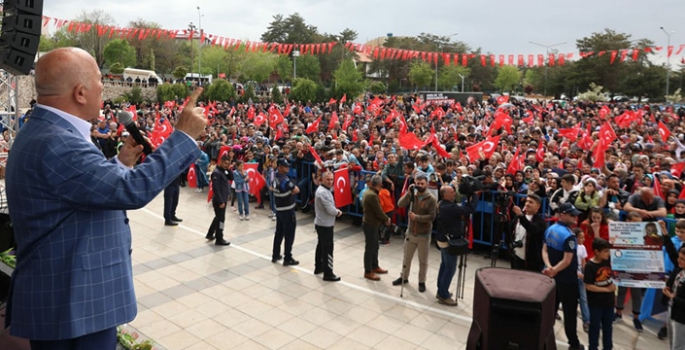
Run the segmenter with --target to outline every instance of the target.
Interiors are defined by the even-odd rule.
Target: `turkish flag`
[[[190,188],[197,188],[197,179],[195,167],[194,163],[190,165],[190,166],[187,177],[188,184]]]
[[[491,157],[495,151],[500,139],[500,135],[492,137],[489,137],[485,140],[475,144],[466,148],[467,155],[472,162],[479,158],[479,151],[482,150],[484,154],[486,159]]]
[[[558,129],[558,131],[559,135],[563,137],[568,139],[573,142],[577,139],[580,129],[576,127],[572,127],[574,128],[562,128]]]
[[[128,112],[132,113],[132,118],[135,122],[137,119],[137,109],[135,105],[130,105],[130,107],[126,109]]]
[[[602,106],[599,111],[599,116],[601,119],[605,119],[611,112],[611,110],[606,106]]]
[[[400,114],[393,108],[386,118],[385,121],[386,124],[391,124],[395,118],[401,117],[400,116]]]
[[[308,126],[305,132],[308,134],[316,132],[318,132],[320,123],[322,118],[322,116],[321,116],[318,118]]]
[[[258,168],[258,163],[245,163],[244,167],[248,177],[249,185],[249,193],[257,198],[261,204],[261,199],[260,192],[262,188],[267,184],[263,176],[259,173]]]
[[[508,102],[509,100],[509,96],[505,95],[501,95],[503,96],[499,96],[496,100],[497,104],[500,105]]]
[[[248,107],[247,116],[249,120],[253,120],[255,116],[255,110],[253,106]]]
[[[618,126],[622,128],[628,128],[632,122],[639,121],[640,117],[641,119],[641,114],[639,114],[631,110],[626,110],[624,113],[619,116],[615,118],[615,121]]]
[[[509,115],[505,113],[498,110],[495,114],[495,119],[491,125],[488,131],[488,135],[492,135],[492,132],[504,127],[506,131],[510,134],[512,134],[511,127],[513,120]]]
[[[322,165],[324,164],[324,163],[314,148],[310,145],[308,145],[308,147],[312,155],[315,159],[316,161]]]
[[[662,121],[659,121],[658,124],[658,130],[660,137],[661,135],[662,142],[667,142],[671,134],[671,132],[665,124],[664,125]]]
[[[666,200],[666,196],[662,191],[658,176],[655,174],[654,178],[654,182],[653,187],[654,185],[654,195],[657,196],[661,197],[662,199]]]
[[[358,103],[354,106],[353,111],[353,113],[356,115],[358,115],[362,113],[363,109],[360,103]]]
[[[352,117],[348,115],[347,115],[343,124],[342,128],[345,132],[348,129],[352,121]]]
[[[328,103],[329,105],[331,104],[335,104],[337,101],[333,98],[331,98]]]
[[[258,127],[265,123],[267,121],[267,117],[262,113],[261,112],[254,118],[254,122],[253,122],[256,127]]]
[[[213,196],[213,189],[212,182],[210,179],[208,195],[207,200],[208,204],[210,202]]]
[[[600,128],[600,138],[604,140],[604,145],[608,147],[613,141],[617,139],[617,136],[614,131],[610,124],[606,121]]]
[[[507,169],[507,173],[513,175],[518,171],[521,170],[520,165],[519,159],[520,147],[517,147],[516,151]]]
[[[438,107],[432,111],[430,115],[431,118],[436,117],[439,119],[441,119],[444,117],[445,113],[442,107]]]
[[[164,106],[167,108],[173,108],[175,105],[176,104],[175,101],[168,101],[164,103]]]
[[[346,102],[347,98],[346,100],[346,95],[345,93],[341,99],[340,98],[340,103],[342,104]]]
[[[400,132],[407,132],[407,126],[406,121],[402,115],[400,115],[398,119],[400,124]]]
[[[377,97],[370,101],[370,102],[367,109],[375,114],[380,109],[381,105],[384,102],[378,97]]]
[[[671,165],[670,173],[675,177],[679,179],[682,174],[683,170],[685,170],[685,162],[679,162],[681,163],[677,163],[672,166]]]
[[[525,123],[533,123],[534,119],[534,114],[532,111],[528,113],[528,117],[522,118],[522,121]]]
[[[577,143],[578,147],[584,150],[589,151],[594,143],[592,139],[587,133],[583,133],[581,140]]]
[[[463,112],[463,108],[460,102],[456,102],[452,107],[453,110],[455,110],[460,113]]]
[[[402,131],[401,129],[399,136],[399,143],[401,147],[407,150],[415,150],[423,148],[425,145],[424,141],[420,140],[413,132],[407,132],[406,130]]]
[[[340,208],[353,203],[352,192],[351,187],[349,181],[349,173],[347,168],[342,168],[334,172],[334,195],[335,203],[336,207]]]
[[[220,162],[222,158],[224,155],[228,156],[231,149],[231,147],[229,146],[222,146],[220,149],[218,156],[217,162]]]
[[[274,128],[281,123],[284,122],[284,116],[283,116],[278,108],[272,105],[272,106],[269,110],[269,114],[270,124],[271,128]]]
[[[329,124],[328,129],[329,131],[334,128],[336,123],[339,123],[339,119],[337,113],[334,111],[333,110]]]
[[[544,160],[545,151],[544,150],[542,139],[539,142],[538,149],[537,147],[536,154],[536,160],[539,162],[543,162]]]

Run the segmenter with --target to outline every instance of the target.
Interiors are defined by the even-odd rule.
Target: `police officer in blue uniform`
[[[559,221],[546,229],[542,253],[542,257],[545,264],[544,274],[555,279],[556,285],[556,298],[555,309],[561,302],[563,311],[564,328],[570,350],[585,349],[579,341],[577,334],[577,311],[579,295],[578,279],[577,274],[578,269],[577,252],[577,239],[569,227],[577,224],[577,217],[582,213],[570,203],[562,203],[557,210]]]
[[[205,239],[211,240],[215,240],[215,245],[222,246],[227,246],[231,243],[226,241],[223,236],[226,208],[228,201],[230,190],[229,181],[233,181],[233,174],[230,170],[230,159],[227,155],[223,155],[211,176],[211,183],[213,194],[212,199],[212,203],[215,215]]]
[[[283,265],[288,266],[298,265],[299,261],[293,259],[292,254],[292,247],[294,242],[296,225],[295,204],[295,197],[299,192],[299,188],[292,183],[288,175],[290,164],[286,159],[280,158],[277,162],[277,173],[273,183],[276,212],[276,230],[273,244],[272,261],[274,263],[284,258]],[[285,239],[284,257],[280,255],[281,245]]]

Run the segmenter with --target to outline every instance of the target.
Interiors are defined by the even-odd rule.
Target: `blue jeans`
[[[614,314],[614,307],[602,307],[590,306],[590,317],[589,340],[589,349],[594,350],[598,349],[599,343],[600,327],[602,332],[602,342],[604,350],[612,350],[612,325]]]
[[[269,196],[269,205],[270,209],[274,214],[276,211],[274,194],[273,191],[269,190],[268,192]]]
[[[304,207],[304,206],[308,204],[309,200],[309,195],[310,177],[307,176],[302,179],[298,182],[297,186],[300,192],[300,194],[299,192],[301,202],[300,205]]]
[[[238,201],[238,205],[239,215],[249,215],[249,193],[244,191],[240,192],[236,192],[237,199]]]
[[[579,279],[578,281],[579,287],[579,302],[583,324],[586,324],[590,322],[590,313],[588,305],[586,289],[583,281]]]
[[[449,298],[449,287],[453,278],[454,274],[456,270],[457,261],[458,257],[454,255],[451,255],[447,253],[448,248],[441,248],[441,262],[437,279],[438,297],[445,299]]]

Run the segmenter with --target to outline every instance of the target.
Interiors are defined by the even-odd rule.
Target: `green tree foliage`
[[[261,83],[267,80],[275,68],[276,58],[272,53],[255,52],[249,54],[245,59],[242,64],[241,70],[246,79]]]
[[[279,76],[281,81],[286,82],[292,81],[293,75],[293,61],[289,56],[285,55],[280,55],[276,61],[275,68],[276,72]]]
[[[128,41],[121,39],[116,39],[111,41],[105,46],[104,51],[105,62],[109,65],[111,65],[115,63],[119,63],[125,67],[129,67],[136,68],[136,58],[135,49],[129,45]]]
[[[304,18],[298,13],[294,13],[285,18],[280,14],[274,15],[272,21],[267,28],[267,31],[262,34],[261,39],[262,42],[291,43],[311,43],[318,32],[317,27],[306,24]]]
[[[305,78],[316,82],[320,80],[321,70],[320,64],[318,58],[313,55],[303,55],[297,58],[297,78]]]
[[[607,99],[602,91],[604,87],[594,84],[596,83],[590,83],[587,91],[583,93],[578,95],[578,99],[582,101],[592,101],[590,102],[606,101]]]
[[[408,75],[409,79],[415,87],[420,88],[425,88],[430,84],[433,79],[434,71],[427,63],[423,62],[416,61],[411,63]]]
[[[352,60],[346,60],[341,62],[337,70],[333,73],[335,80],[335,90],[336,98],[340,98],[345,94],[350,97],[356,97],[364,91],[365,87],[362,74],[356,69]]]
[[[275,103],[283,103],[284,100],[279,87],[276,85],[275,84],[271,91],[271,100]]]
[[[188,94],[188,87],[184,84],[159,84],[156,89],[157,97],[157,101],[161,103],[168,101],[175,100],[185,98]]]
[[[450,65],[441,67],[439,71],[438,85],[440,89],[445,90],[453,90],[454,87],[461,92],[461,85],[462,80],[461,76],[468,78],[470,73],[470,69],[466,67]]]
[[[243,103],[247,102],[250,100],[255,100],[255,90],[253,84],[247,84],[247,85],[244,91],[242,98]]]
[[[128,91],[123,93],[122,96],[126,101],[128,101],[133,104],[138,104],[142,103],[144,99],[142,93],[142,89],[138,86],[134,86]]]
[[[313,81],[309,79],[305,78],[296,78],[294,81],[293,87],[290,94],[289,99],[295,101],[299,101],[305,103],[309,101],[316,101],[317,93],[317,84]]]
[[[518,68],[514,66],[502,66],[497,68],[497,77],[495,81],[494,85],[502,91],[508,92],[513,90],[519,83],[521,81],[522,75]]]
[[[386,88],[385,84],[379,81],[373,81],[368,84],[368,89],[375,95],[382,94],[386,92]]]
[[[102,67],[105,61],[104,52],[105,47],[110,40],[109,36],[98,36],[96,25],[110,26],[115,24],[115,20],[110,14],[103,10],[95,10],[90,12],[83,12],[74,19],[78,22],[92,24],[91,30],[87,32],[83,33],[74,34],[78,43],[78,46],[91,53],[95,59],[99,67]]]
[[[123,73],[125,68],[123,64],[119,62],[114,62],[116,63],[112,63],[109,67],[110,73],[119,75]]]
[[[177,66],[174,70],[172,74],[173,74],[174,78],[178,79],[182,79],[183,78],[188,74],[188,70],[186,67],[182,66]]]
[[[223,79],[215,79],[211,85],[205,90],[204,94],[208,101],[229,101],[230,99],[235,97],[235,91],[232,84],[227,81]]]

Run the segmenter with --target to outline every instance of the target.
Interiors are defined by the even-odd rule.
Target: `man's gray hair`
[[[428,181],[428,176],[424,173],[418,173],[415,177],[415,181],[419,180],[423,180]]]
[[[370,185],[372,187],[376,187],[381,185],[382,183],[382,177],[379,175],[375,175],[371,178]]]

